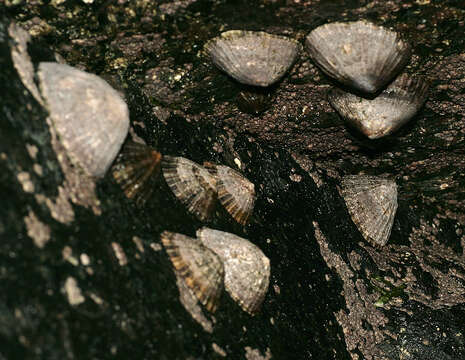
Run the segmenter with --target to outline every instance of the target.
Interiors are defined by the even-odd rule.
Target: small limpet
[[[239,223],[246,226],[253,211],[255,200],[255,188],[253,183],[252,183],[238,172],[227,166],[214,164],[208,162],[203,165],[216,177],[216,185],[217,195],[220,202],[231,216]]]
[[[350,175],[342,177],[341,186],[341,194],[345,201],[350,215],[353,221],[363,236],[366,240],[382,246],[386,244],[390,236],[397,208],[397,186],[395,181],[375,176],[361,175]]]
[[[309,54],[316,64],[327,74],[343,84],[366,93],[376,93],[392,80],[406,64],[410,57],[410,49],[407,43],[401,40],[397,33],[365,21],[343,23],[336,22],[323,25],[310,32],[306,39],[306,43]]]
[[[247,240],[233,234],[204,227],[197,231],[197,236],[203,244],[217,254],[224,264],[224,285],[226,290],[230,295],[242,308],[245,311],[252,315],[256,314],[259,310],[267,292],[269,284],[270,272],[270,261],[257,246]]]
[[[274,35],[263,32],[232,30],[223,33],[219,36],[212,39],[205,44],[205,50],[215,65],[241,83],[248,85],[266,87],[278,81],[289,69],[296,59],[301,47],[300,43],[295,40],[282,36]]]
[[[185,158],[181,157],[164,156],[162,162],[162,168],[164,177],[168,185],[178,199],[187,207],[188,211],[197,216],[202,221],[208,220],[212,214],[217,200],[216,183],[214,176],[210,174],[208,170],[194,162]]]
[[[116,162],[111,171],[112,174],[117,183],[121,186],[126,196],[131,199],[134,199],[138,205],[143,205],[152,194],[159,176],[161,168],[161,163],[162,155],[158,152],[150,147],[133,141],[128,141],[124,146]]]
[[[186,236],[181,234],[164,231],[161,235],[161,240],[172,263],[178,274],[182,276],[186,284],[194,293],[199,300],[205,307],[209,311],[215,313],[223,287],[224,275],[224,270],[222,262],[214,252],[207,248],[197,239]]]

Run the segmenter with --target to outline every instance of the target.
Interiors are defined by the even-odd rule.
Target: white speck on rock
[[[33,241],[36,246],[42,249],[50,239],[50,228],[39,220],[35,214],[31,209],[28,214],[24,219],[25,224],[27,229],[27,234]]]
[[[73,306],[78,305],[84,302],[86,300],[85,299],[82,295],[81,290],[78,286],[77,281],[72,277],[68,277],[65,282],[64,289],[67,295],[69,303]]]

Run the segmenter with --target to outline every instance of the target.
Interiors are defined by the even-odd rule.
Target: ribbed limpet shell
[[[376,139],[391,134],[410,120],[418,111],[422,107],[427,95],[428,86],[420,77],[412,77],[406,74],[402,74],[382,92],[378,96],[373,99],[366,99],[343,91],[339,89],[332,89],[328,97],[331,104],[338,112],[346,120],[370,139]]]
[[[231,30],[223,33],[219,36],[208,41],[205,45],[205,50],[215,65],[241,83],[248,85],[266,87],[278,81],[288,70],[296,59],[301,47],[297,41],[283,36],[274,35],[263,32],[259,32],[235,30]]]
[[[361,175],[351,175],[343,177],[341,184],[341,194],[346,202],[347,208],[353,221],[363,236],[366,240],[382,246],[386,244],[390,236],[397,208],[397,186],[395,181],[375,176]]]
[[[161,163],[162,155],[158,152],[150,147],[133,141],[128,141],[124,146],[116,162],[111,171],[112,174],[117,183],[121,186],[126,196],[131,199],[134,199],[138,205],[143,205],[152,194],[159,176],[161,168]]]
[[[182,276],[186,284],[194,293],[199,300],[209,312],[215,312],[223,288],[224,274],[224,268],[220,259],[214,252],[207,248],[197,239],[186,236],[181,234],[164,231],[161,235],[161,240],[172,263],[178,274]]]
[[[187,207],[188,211],[194,214],[202,221],[208,220],[212,214],[217,200],[216,181],[213,175],[206,169],[200,165],[188,159],[181,157],[164,156],[162,162],[162,168],[164,177],[168,185],[178,199]]]
[[[197,236],[205,246],[214,251],[220,258],[223,261],[225,274],[224,277],[224,285],[226,290],[230,295],[242,308],[245,311],[252,315],[256,314],[259,310],[267,292],[269,284],[270,272],[270,261],[257,246],[253,244],[249,241],[233,234],[203,227],[197,231]]]
[[[410,57],[410,49],[407,43],[403,42],[397,33],[365,21],[343,23],[336,22],[323,25],[310,32],[306,39],[306,43],[309,54],[315,62],[325,73],[346,85],[366,93],[376,93],[392,80],[395,76],[406,64]]]
[[[212,174],[216,176],[216,183],[217,195],[220,202],[231,216],[239,223],[246,226],[253,211],[255,200],[255,188],[253,183],[252,183],[242,175],[228,166],[220,165],[209,163],[204,163],[205,167],[209,169]]]
[[[100,77],[63,64],[43,62],[39,64],[38,76],[40,81],[40,89],[49,111],[52,122],[58,133],[60,140],[67,152],[69,158],[91,176],[102,177],[106,172],[117,155],[127,134],[129,126],[129,112],[126,104],[119,94]]]

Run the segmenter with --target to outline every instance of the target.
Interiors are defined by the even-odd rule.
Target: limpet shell
[[[259,310],[267,292],[269,284],[270,272],[270,261],[257,246],[247,240],[233,234],[204,227],[197,231],[197,236],[203,244],[217,254],[223,262],[224,266],[224,285],[226,290],[230,295],[242,308],[245,311],[252,315],[256,314]]]
[[[232,30],[223,33],[219,36],[208,41],[205,45],[204,49],[215,65],[242,84],[266,87],[278,81],[289,69],[296,59],[301,47],[297,41],[283,36],[274,35],[263,32]]]
[[[117,155],[126,137],[129,126],[129,112],[126,104],[119,94],[100,77],[63,64],[44,62],[39,64],[38,76],[40,81],[40,89],[48,108],[52,122],[58,133],[60,140],[67,152],[69,158],[76,163],[89,175],[101,178],[106,172]]]
[[[115,164],[112,168],[111,172],[115,180],[122,188],[127,197],[135,200],[138,205],[143,205],[152,194],[159,176],[161,168],[161,163],[162,155],[158,152],[150,147],[133,141],[128,141],[124,146]]]
[[[194,162],[185,158],[181,157],[164,156],[162,162],[162,168],[164,177],[168,185],[178,199],[187,207],[188,211],[194,214],[202,221],[208,220],[212,214],[217,200],[216,183],[214,176],[210,174],[208,170]]]
[[[220,259],[214,252],[207,248],[197,239],[186,236],[181,234],[164,231],[161,235],[161,240],[172,263],[178,274],[182,276],[186,284],[193,292],[206,309],[212,313],[216,311],[219,299],[223,288],[224,272],[223,264]]]
[[[395,181],[375,176],[361,175],[349,175],[343,177],[341,184],[341,194],[345,201],[349,212],[353,221],[363,236],[366,240],[382,246],[386,244],[390,236],[397,208],[397,186]]]
[[[406,74],[402,74],[382,92],[378,96],[373,99],[366,99],[343,91],[339,89],[332,89],[329,94],[328,98],[331,104],[338,112],[346,120],[370,139],[376,139],[392,133],[409,121],[418,111],[422,107],[427,95],[428,85],[420,77],[411,77]]]
[[[403,42],[397,33],[365,21],[343,23],[336,22],[323,25],[310,32],[306,39],[306,45],[309,53],[314,62],[328,75],[334,78],[343,84],[366,93],[376,93],[393,79],[398,72],[405,66],[410,57],[410,49],[407,43]]]
[[[220,202],[231,216],[239,223],[245,226],[248,222],[253,210],[256,197],[254,184],[252,183],[242,175],[228,166],[214,164],[206,162],[204,165],[216,178],[216,183],[217,195]]]

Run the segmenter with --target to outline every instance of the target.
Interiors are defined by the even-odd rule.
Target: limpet
[[[329,94],[328,98],[331,104],[338,112],[346,120],[370,139],[376,139],[390,134],[398,129],[410,120],[418,111],[422,107],[427,95],[428,85],[420,77],[412,77],[406,74],[402,74],[382,92],[378,96],[373,99],[366,99],[338,89],[332,89]]]
[[[397,33],[365,21],[343,23],[336,22],[323,25],[310,32],[306,39],[306,45],[309,53],[314,62],[328,75],[334,78],[343,84],[366,93],[376,93],[393,79],[407,63],[410,57],[410,48],[407,43],[401,40]]]
[[[41,62],[39,66],[38,75],[40,82],[40,88],[53,124],[57,131],[61,142],[66,150],[71,161],[78,165],[89,175],[102,178],[117,155],[126,137],[129,126],[129,112],[126,104],[119,94],[101,78],[95,75],[79,70],[67,65],[49,62]]]
[[[128,141],[124,146],[116,162],[111,171],[112,174],[117,183],[121,186],[126,196],[131,199],[134,199],[138,205],[143,205],[152,194],[159,176],[161,168],[161,163],[162,155],[158,152],[150,147],[133,141]]]
[[[164,177],[168,185],[176,197],[187,207],[188,211],[195,215],[202,221],[208,220],[212,214],[217,200],[216,183],[214,176],[210,174],[208,170],[196,163],[183,157],[164,156],[162,162],[162,168]]]
[[[397,186],[395,181],[375,176],[363,175],[350,175],[342,177],[341,186],[341,194],[345,201],[350,215],[353,221],[363,236],[366,240],[382,246],[386,244],[390,236],[397,208]]]
[[[266,87],[278,81],[289,69],[296,59],[301,47],[297,41],[283,36],[274,35],[264,32],[260,32],[236,30],[231,30],[223,33],[219,36],[212,39],[206,43],[204,49],[216,66],[241,83],[248,85]]]
[[[182,276],[186,284],[193,292],[206,309],[212,313],[216,311],[219,299],[223,288],[224,270],[222,262],[218,256],[212,251],[204,246],[198,239],[192,238],[181,234],[164,231],[161,235],[161,240],[170,259],[178,274]]]
[[[214,164],[206,162],[204,165],[216,177],[216,187],[218,199],[227,211],[236,221],[242,225],[246,225],[253,211],[255,200],[255,188],[253,183],[252,183],[238,172],[227,166]]]
[[[196,235],[204,245],[217,254],[224,264],[224,285],[226,290],[230,295],[242,308],[245,311],[252,315],[256,314],[259,310],[267,292],[269,284],[270,272],[270,261],[257,246],[245,239],[233,234],[204,227],[197,231]]]

